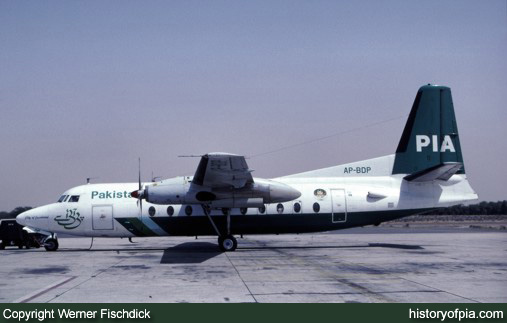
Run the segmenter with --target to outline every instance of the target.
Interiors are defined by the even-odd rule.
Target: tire
[[[52,238],[49,238],[51,239],[47,239],[44,243],[44,246],[47,252],[48,251],[55,251],[58,249],[59,245],[57,240]]]
[[[219,237],[218,242],[220,250],[224,252],[235,251],[237,247],[237,240],[232,235],[228,235],[224,237]]]

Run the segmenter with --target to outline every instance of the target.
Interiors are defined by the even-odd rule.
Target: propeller
[[[141,176],[141,161],[139,157],[138,162],[139,166],[138,167],[138,190],[131,192],[131,195],[132,197],[137,199],[137,204],[140,208],[140,209],[142,213],[142,200],[144,197],[144,190],[142,189]]]

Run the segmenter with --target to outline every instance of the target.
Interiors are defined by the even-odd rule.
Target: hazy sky
[[[177,158],[178,155],[223,151],[253,156],[264,152],[352,129],[360,129],[320,141],[249,159],[248,163],[257,177],[273,177],[394,153],[418,87],[428,82],[451,86],[467,173],[481,200],[507,200],[507,130],[507,3],[503,1],[200,1],[2,1],[0,8],[0,210],[9,210],[19,205],[36,206],[53,202],[66,189],[84,183],[87,177],[98,177],[95,182],[137,181],[137,157],[141,155],[145,180],[154,175],[166,177],[193,174],[199,159]],[[370,127],[365,126],[393,118],[397,119]]]

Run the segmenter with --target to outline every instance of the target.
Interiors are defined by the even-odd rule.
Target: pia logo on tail
[[[445,135],[439,148],[440,143],[437,135],[432,135],[431,138],[426,135],[416,135],[416,152],[422,152],[422,149],[431,145],[433,152],[447,152],[445,151],[456,152],[451,138],[449,135]]]

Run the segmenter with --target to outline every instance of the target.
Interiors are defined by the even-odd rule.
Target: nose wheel
[[[233,251],[236,250],[237,246],[237,241],[235,237],[231,235],[227,235],[225,236],[220,236],[218,239],[218,243],[220,250],[225,252],[229,251]]]
[[[46,240],[45,239],[44,246],[47,252],[48,251],[55,251],[57,250],[59,246],[58,241],[56,238],[50,238]]]

